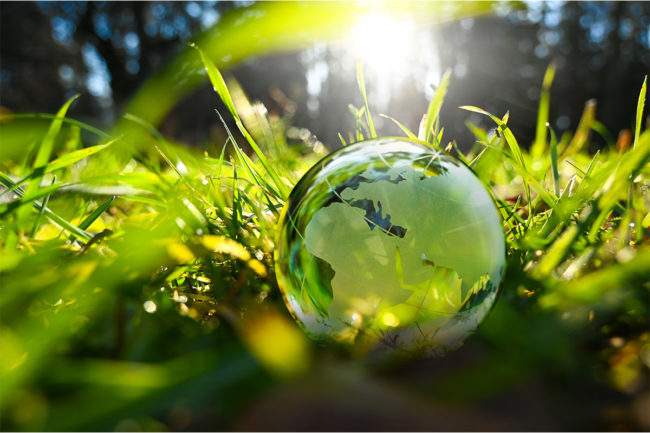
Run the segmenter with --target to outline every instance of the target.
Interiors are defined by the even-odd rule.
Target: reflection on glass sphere
[[[452,157],[416,141],[399,138],[381,138],[350,145],[332,153],[312,167],[292,191],[281,218],[276,253],[276,274],[286,305],[307,333],[314,338],[352,343],[360,347],[429,355],[441,354],[460,345],[466,336],[476,328],[491,308],[504,272],[505,244],[499,215],[489,193],[470,169]]]

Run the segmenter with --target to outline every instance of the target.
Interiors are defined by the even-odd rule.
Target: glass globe
[[[504,272],[505,244],[500,217],[489,193],[472,171],[454,158],[415,140],[399,138],[380,138],[349,145],[328,155],[308,171],[293,189],[280,218],[275,263],[277,278],[286,305],[303,329],[314,338],[353,343],[360,347],[429,355],[441,354],[460,345],[466,336],[476,329],[493,304]]]

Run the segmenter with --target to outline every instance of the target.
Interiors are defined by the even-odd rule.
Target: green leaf
[[[426,116],[425,131],[424,129],[425,136],[420,138],[425,142],[432,143],[438,132],[434,130],[434,125],[437,119],[445,97],[447,90],[451,74],[451,70],[449,68],[443,75],[442,79],[431,100],[427,112]]]
[[[288,191],[286,187],[279,177],[276,171],[268,161],[266,157],[244,126],[241,119],[236,110],[233,102],[222,75],[212,61],[206,57],[202,50],[194,44],[189,44],[198,52],[215,91],[226,106],[234,119],[240,131],[244,136],[255,153],[263,167],[270,176],[282,197],[288,196]]]
[[[42,205],[39,211],[31,231],[30,236],[32,238],[34,238],[37,232],[45,210],[49,201],[50,195],[49,193],[48,195],[46,195],[42,203]],[[54,184],[56,180],[56,176],[54,176],[52,182],[52,184]]]
[[[79,228],[57,215],[41,203],[33,202],[33,207],[40,211],[42,208],[44,213],[54,224],[74,235],[81,240],[88,241],[92,238],[92,235]],[[4,173],[0,172],[0,182],[9,188],[13,188],[14,192],[22,198],[26,195],[22,188],[16,186],[14,182],[7,176]]]
[[[547,122],[547,126],[551,134],[551,143],[550,156],[551,160],[552,176],[554,188],[554,192],[557,198],[560,194],[559,180],[558,161],[557,139],[555,133],[551,127]]]
[[[380,116],[390,120],[396,124],[405,134],[408,137],[412,139],[417,140],[418,138],[417,136],[397,120],[390,116],[382,114],[380,114]]]
[[[116,198],[116,196],[112,196],[104,202],[99,206],[79,224],[79,228],[85,230],[98,218],[107,210]]]
[[[515,160],[513,165],[522,177],[524,184],[529,205],[529,221],[533,214],[532,202],[530,194],[530,185],[532,185],[534,190],[538,193],[539,197],[552,208],[555,206],[555,200],[551,197],[543,186],[527,171],[523,155],[515,137],[504,121],[482,109],[472,106],[461,106],[460,108],[465,110],[474,112],[488,116],[499,126],[498,130],[504,137],[511,151]],[[507,115],[503,118],[507,120]]]
[[[57,113],[56,117],[51,123],[49,128],[39,148],[33,165],[35,174],[31,178],[31,182],[26,186],[25,195],[29,197],[37,190],[39,189],[41,180],[51,155],[54,146],[55,140],[62,126],[62,120],[65,116],[70,106],[80,95],[75,95],[64,104]],[[18,210],[19,221],[26,216],[27,210]]]
[[[16,183],[17,186],[20,186],[30,179],[61,169],[80,161],[90,156],[103,150],[113,144],[117,140],[113,139],[108,143],[74,151],[66,154],[57,159],[50,162],[43,168],[35,170],[27,176]]]
[[[51,124],[49,129],[40,146],[34,163],[34,167],[40,167],[46,165],[50,158],[51,153],[53,149],[55,139],[61,129],[62,123],[62,118],[64,118],[70,106],[80,95],[75,95],[66,102],[57,113],[56,117]]]
[[[362,94],[368,126],[371,138],[376,138],[377,136],[372,119],[368,103],[366,91],[365,82],[363,74],[362,63],[358,61],[357,66],[357,80],[359,88]]]
[[[637,105],[636,118],[635,131],[635,135],[633,145],[633,147],[636,147],[638,141],[640,136],[641,131],[642,117],[644,109],[645,100],[647,88],[647,75],[646,75],[640,92]]]
[[[535,140],[531,150],[531,154],[538,157],[541,155],[546,147],[546,133],[549,119],[550,101],[550,90],[556,71],[555,67],[552,63],[547,69],[544,76],[538,111]]]
[[[345,147],[347,144],[345,140],[341,134],[342,133],[338,133],[338,136],[340,140],[343,147]]]

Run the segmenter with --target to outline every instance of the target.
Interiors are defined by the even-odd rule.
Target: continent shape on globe
[[[487,194],[476,194],[474,198],[462,196],[465,190],[450,182],[447,176],[424,176],[409,165],[391,167],[388,173],[391,178],[372,181],[362,181],[356,189],[346,188],[340,195],[341,201],[322,208],[315,213],[305,231],[305,243],[309,252],[329,263],[335,274],[330,284],[335,295],[329,314],[342,314],[349,301],[357,304],[366,315],[377,309],[382,300],[392,303],[407,303],[440,314],[456,313],[471,288],[470,284],[482,276],[473,264],[476,254],[490,256],[489,246],[483,238],[474,239],[468,227],[480,225],[480,216],[463,212],[465,200],[474,200],[475,205],[483,205],[490,200]],[[435,196],[435,189],[445,190],[448,195],[442,200]],[[427,188],[432,183],[446,183],[435,188]]]

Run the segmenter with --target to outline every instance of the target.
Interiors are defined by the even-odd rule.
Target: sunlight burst
[[[351,38],[353,54],[363,62],[366,69],[381,78],[387,78],[400,79],[404,78],[408,70],[408,65],[411,57],[414,53],[414,26],[408,21],[395,21],[385,14],[374,12],[362,18],[352,30]]]

